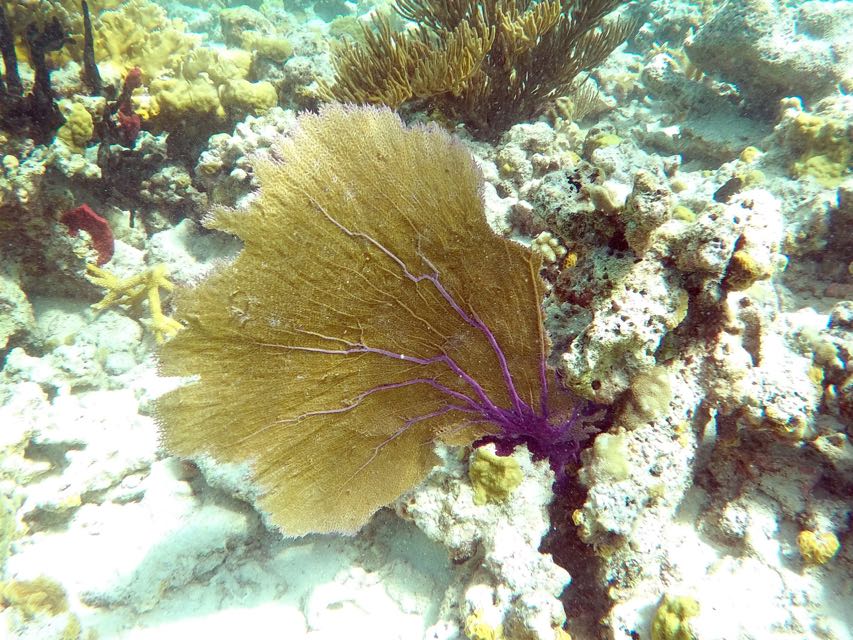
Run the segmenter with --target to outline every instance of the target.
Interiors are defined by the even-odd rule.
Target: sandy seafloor
[[[86,266],[99,258],[86,231],[72,238],[59,216],[84,202],[107,221],[115,237],[114,254],[103,268],[123,279],[165,264],[170,282],[185,287],[240,250],[236,240],[200,226],[211,204],[238,205],[253,189],[251,158],[293,129],[297,110],[315,105],[316,78],[332,79],[328,44],[374,10],[373,5],[331,1],[256,4],[134,1],[93,5],[97,61],[105,83],[118,89],[129,67],[142,66],[142,84],[132,100],[143,127],[131,146],[99,161],[101,141],[82,113],[102,114],[104,98],[90,98],[80,79],[79,55],[53,57],[52,81],[67,121],[83,123],[39,144],[15,128],[0,129],[0,639],[166,639],[175,638],[554,639],[843,640],[853,637],[853,554],[850,534],[853,399],[853,1],[646,2],[644,27],[589,75],[600,93],[583,119],[573,121],[565,109],[549,109],[538,122],[517,124],[493,144],[456,131],[484,170],[486,213],[492,226],[543,253],[549,294],[545,307],[555,362],[575,389],[612,410],[580,460],[567,493],[554,499],[549,465],[516,450],[522,483],[505,499],[475,505],[468,450],[441,449],[441,463],[423,484],[377,515],[356,535],[283,539],[254,506],[245,473],[206,459],[179,461],[161,449],[151,402],[174,383],[156,375],[156,329],[148,299],[95,312],[104,290],[84,278]],[[80,29],[77,3],[2,0],[14,21],[46,10]],[[191,106],[188,118],[165,96],[175,79],[200,80],[206,106]],[[23,86],[31,86],[34,70],[21,59]],[[164,314],[171,314],[169,291],[160,289]]]

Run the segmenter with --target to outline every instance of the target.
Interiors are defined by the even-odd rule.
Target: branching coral
[[[144,300],[148,301],[151,318],[149,326],[158,342],[163,342],[165,338],[178,332],[183,327],[177,321],[164,315],[158,289],[172,290],[174,286],[168,279],[165,265],[157,265],[139,274],[122,280],[108,271],[91,264],[87,264],[87,279],[94,284],[107,290],[104,298],[92,307],[99,312],[118,305],[137,306]]]
[[[366,45],[345,42],[338,49],[334,60],[335,84],[320,88],[326,98],[355,103],[385,104],[395,108],[406,102],[426,99],[448,117],[462,121],[478,136],[493,139],[516,123],[538,116],[553,99],[576,90],[575,79],[584,71],[597,65],[638,26],[636,18],[605,22],[606,15],[624,2],[620,0],[546,0],[538,3],[531,0],[397,0],[396,12],[420,26],[408,33],[393,33],[386,18],[375,18],[373,29],[364,26]]]
[[[559,475],[579,445],[567,396],[549,393],[541,302],[540,258],[522,246],[495,235],[486,222],[481,198],[482,176],[467,151],[435,127],[407,129],[389,110],[332,107],[302,118],[295,137],[279,141],[272,155],[282,161],[256,159],[255,170],[262,188],[248,211],[218,210],[211,226],[240,236],[245,246],[236,261],[190,291],[176,292],[177,318],[188,326],[160,352],[165,375],[197,376],[196,381],[164,396],[158,403],[165,446],[180,456],[208,454],[221,461],[252,464],[254,477],[265,493],[259,503],[286,534],[357,530],[377,510],[422,480],[434,463],[433,440],[459,444],[493,441],[500,456],[525,443],[537,458],[548,458]]]
[[[336,84],[323,90],[327,97],[346,102],[368,104],[383,104],[396,108],[412,98],[423,98],[446,93],[458,95],[471,80],[471,76],[477,71],[494,41],[494,28],[488,28],[481,19],[472,24],[462,22],[438,41],[425,29],[419,29],[414,36],[394,33],[387,17],[380,14],[374,21],[375,31],[364,28],[364,45],[345,40],[340,44],[335,60]]]
[[[51,69],[46,59],[47,55],[60,50],[71,40],[61,22],[55,17],[40,28],[36,22],[28,21],[24,36],[34,73],[32,88],[28,95],[23,96],[23,87],[18,72],[13,26],[4,8],[0,4],[0,52],[3,56],[6,79],[0,74],[0,127],[27,130],[29,135],[39,143],[49,140],[64,121],[55,102],[55,94],[50,83]]]

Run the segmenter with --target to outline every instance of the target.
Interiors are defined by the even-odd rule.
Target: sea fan
[[[539,258],[523,246],[493,234],[483,214],[481,173],[465,149],[436,127],[405,127],[392,112],[383,109],[330,106],[317,115],[302,115],[297,132],[273,148],[274,160],[255,159],[260,192],[247,211],[217,210],[208,225],[238,235],[245,244],[240,256],[199,285],[177,295],[177,317],[187,327],[161,350],[162,372],[167,375],[196,376],[196,380],[160,398],[158,406],[165,446],[175,454],[192,457],[204,452],[226,462],[249,462],[262,494],[260,505],[285,534],[358,530],[375,511],[421,481],[434,464],[433,443],[496,442],[501,454],[524,442],[537,457],[548,457],[558,473],[577,446],[572,413],[563,395],[549,394]]]

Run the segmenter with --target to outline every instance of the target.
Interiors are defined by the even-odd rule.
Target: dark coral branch
[[[17,59],[15,48],[14,37],[3,4],[0,2],[0,54],[2,54],[5,70],[5,83],[1,74],[0,77],[0,95],[7,92],[14,96],[21,96],[24,92],[18,72]]]
[[[102,89],[102,82],[96,62],[94,52],[94,42],[90,14],[88,4],[86,0],[82,0],[81,4],[83,17],[84,31],[83,66],[83,77],[84,81],[89,88],[92,95],[101,95]]]
[[[47,54],[61,49],[66,43],[71,41],[58,19],[54,17],[41,31],[34,23],[29,25],[25,33],[25,39],[29,47],[31,60],[35,72],[34,83],[31,93],[28,97],[32,124],[31,132],[38,143],[45,142],[50,139],[55,131],[65,122],[55,102],[55,95],[50,83],[50,69],[46,60]]]
[[[55,18],[40,30],[35,23],[29,25],[25,33],[25,39],[30,51],[30,58],[35,74],[32,90],[26,97],[22,97],[23,90],[17,71],[17,61],[14,51],[14,41],[11,27],[4,11],[0,15],[0,44],[6,69],[6,91],[0,91],[0,126],[17,130],[26,130],[38,145],[49,142],[58,128],[65,122],[55,102],[55,95],[50,85],[50,70],[46,61],[46,54],[60,49],[70,40],[60,22]]]
[[[24,32],[24,39],[29,49],[30,59],[34,72],[34,80],[30,93],[24,97],[22,84],[18,72],[13,29],[4,8],[0,3],[0,52],[3,58],[6,74],[5,81],[0,75],[0,126],[10,129],[27,131],[38,145],[50,142],[55,132],[65,121],[56,103],[56,96],[50,84],[51,71],[46,59],[47,54],[61,49],[72,40],[56,16],[41,28],[35,23],[31,23]],[[89,75],[89,61],[94,67],[94,73],[98,83],[97,68],[94,64],[91,24],[88,19],[88,9],[84,0],[83,4],[86,29],[84,55],[85,76]],[[91,79],[87,79],[91,86]]]

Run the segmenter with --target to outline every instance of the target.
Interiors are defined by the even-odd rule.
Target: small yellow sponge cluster
[[[57,132],[57,137],[61,140],[73,151],[80,152],[85,148],[87,142],[92,138],[94,131],[94,124],[92,116],[82,104],[76,102],[70,103],[63,101],[66,104],[60,103],[60,108],[65,107],[65,122]]]
[[[653,640],[695,640],[695,635],[690,627],[689,619],[697,615],[700,610],[699,604],[694,598],[687,596],[674,596],[666,595],[657,610],[653,619],[651,636]]]
[[[748,250],[738,249],[731,257],[723,282],[724,288],[731,291],[744,291],[760,280],[765,280],[771,277],[772,271],[767,265],[760,263]]]
[[[820,101],[813,112],[803,111],[802,101],[794,97],[783,101],[783,106],[788,107],[783,116],[783,121],[788,120],[787,135],[790,143],[799,157],[791,166],[791,172],[796,177],[809,175],[825,188],[835,188],[848,176],[853,165],[853,127],[834,97]]]
[[[601,132],[596,134],[588,136],[584,141],[583,146],[583,157],[590,158],[593,152],[601,148],[613,146],[617,146],[623,142],[622,138],[615,134],[605,132]]]
[[[474,504],[483,505],[489,502],[496,502],[507,499],[521,482],[523,478],[518,461],[513,456],[498,456],[486,447],[480,447],[474,451],[469,466],[469,475],[474,491]]]
[[[47,577],[41,576],[29,581],[11,581],[4,583],[0,583],[0,599],[9,606],[15,606],[21,609],[25,615],[31,616],[39,612],[43,612],[54,616],[67,610],[68,604],[65,591],[59,584]]]
[[[798,546],[802,557],[806,563],[814,565],[821,565],[825,564],[835,556],[840,548],[840,543],[836,535],[832,532],[816,533],[808,530],[804,530],[798,535],[797,540]]]
[[[46,629],[48,623],[55,632],[49,636],[61,640],[80,640],[82,629],[80,621],[76,614],[68,612],[69,607],[66,593],[62,586],[52,579],[45,576],[39,576],[32,580],[0,582],[0,609],[13,608],[27,621],[37,616],[48,616],[53,618],[49,623],[39,622]]]
[[[465,622],[464,631],[465,635],[468,640],[504,640],[503,627],[499,624],[495,625],[489,624],[483,611],[478,610],[468,616]]]

